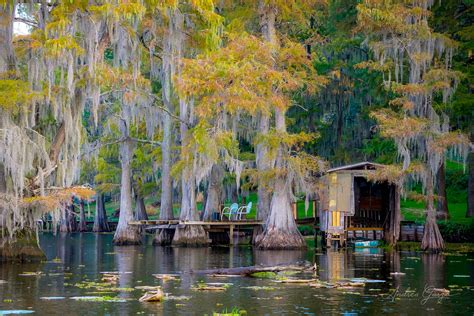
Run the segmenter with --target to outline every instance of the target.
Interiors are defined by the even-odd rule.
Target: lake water
[[[270,251],[258,251],[249,246],[233,247],[213,247],[197,249],[187,248],[153,247],[149,235],[144,246],[116,247],[112,245],[112,234],[77,233],[73,234],[42,234],[40,240],[49,262],[34,264],[0,264],[0,316],[4,310],[30,310],[42,315],[211,315],[215,312],[229,311],[233,309],[245,310],[248,315],[365,315],[378,314],[431,315],[460,314],[472,315],[474,311],[474,254],[430,255],[414,252],[385,252],[381,249],[361,251],[346,250]],[[273,280],[242,277],[219,278],[194,274],[189,272],[203,269],[259,265],[273,265],[304,260],[318,265],[318,279],[330,282],[346,279],[363,278],[371,280],[362,289],[314,288],[304,284],[290,284],[278,283]],[[145,291],[134,287],[161,285],[170,298],[161,303],[142,303],[137,301]],[[116,286],[125,291],[103,293],[88,282],[100,282],[103,271],[119,272],[119,280]],[[191,288],[199,281],[232,283],[225,291],[219,292],[196,291]],[[71,298],[81,296],[99,296],[119,297],[118,302],[80,301]],[[164,282],[154,277],[158,273],[180,274],[177,279]],[[449,296],[440,298],[431,291],[431,287],[450,289]],[[41,275],[28,275],[28,273],[41,271]],[[400,272],[404,275],[393,275],[392,272]]]

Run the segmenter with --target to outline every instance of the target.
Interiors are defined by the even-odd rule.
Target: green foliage
[[[474,220],[466,224],[461,223],[457,223],[446,221],[442,221],[438,223],[439,228],[444,240],[447,242],[470,242],[470,243],[474,242]]]
[[[39,97],[40,94],[36,92],[30,90],[29,83],[25,81],[12,79],[0,79],[0,107],[5,110],[13,113],[17,113],[31,103],[34,99]]]

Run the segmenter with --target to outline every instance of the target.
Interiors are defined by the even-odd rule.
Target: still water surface
[[[149,238],[144,246],[116,247],[112,245],[112,234],[77,233],[73,234],[41,235],[41,244],[49,261],[37,264],[0,264],[0,310],[31,310],[40,315],[204,315],[236,308],[247,311],[247,315],[377,315],[381,314],[398,315],[472,315],[474,311],[474,254],[429,255],[413,252],[385,252],[380,249],[358,252],[347,250],[322,252],[318,249],[305,251],[259,251],[247,246],[230,248],[219,247],[196,249],[187,248],[153,247]],[[352,290],[313,288],[303,284],[281,284],[272,280],[241,277],[217,278],[193,274],[188,271],[202,269],[288,263],[303,260],[318,263],[318,276],[321,280],[333,282],[343,279],[366,278],[374,281],[363,288]],[[121,297],[122,302],[95,302],[75,301],[71,297],[104,294],[77,286],[89,281],[100,282],[102,271],[117,271],[121,274],[117,286],[129,289],[125,292],[109,293],[105,295]],[[162,303],[139,303],[138,298],[145,292],[134,287],[163,285],[163,290],[171,296],[189,296],[187,300],[167,300]],[[190,289],[197,281],[233,283],[225,292],[200,292]],[[450,289],[449,297],[440,299],[430,295],[430,287]],[[163,282],[152,275],[159,273],[181,274],[178,280]],[[39,272],[41,276],[21,276],[26,272]],[[391,272],[400,272],[405,274],[396,276]]]

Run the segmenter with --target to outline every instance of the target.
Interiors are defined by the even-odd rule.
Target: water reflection
[[[116,247],[112,245],[112,234],[87,234],[59,234],[55,236],[47,234],[41,237],[41,243],[49,262],[37,264],[1,264],[0,269],[0,279],[7,282],[0,284],[0,309],[26,309],[31,308],[41,314],[76,313],[96,315],[128,315],[140,312],[155,315],[202,315],[235,307],[244,309],[251,315],[292,314],[304,315],[353,313],[363,315],[383,312],[389,314],[448,313],[458,306],[463,306],[459,313],[473,314],[472,292],[474,268],[474,257],[470,255],[452,256],[422,254],[415,252],[386,252],[381,249],[347,250],[320,252],[312,250],[306,251],[260,251],[248,246],[235,247],[181,248],[142,246]],[[369,283],[362,289],[352,290],[310,288],[306,285],[282,284],[270,280],[247,278],[214,278],[191,273],[196,270],[229,267],[287,264],[299,261],[315,262],[318,266],[318,278],[330,282],[360,278],[385,282]],[[166,293],[175,296],[190,296],[188,301],[166,301],[160,304],[140,303],[136,300],[144,293],[141,289],[105,294],[128,299],[126,303],[79,302],[67,299],[72,296],[91,295],[91,290],[76,287],[80,282],[89,281],[99,282],[104,271],[115,271],[120,272],[119,287],[127,288],[161,285]],[[422,293],[425,286],[451,289],[450,297],[440,303],[436,300],[429,300],[422,305]],[[207,282],[228,282],[232,284],[226,292],[196,292],[190,288],[201,280]],[[162,273],[180,273],[179,280],[164,283],[152,275]],[[399,297],[392,299],[388,296],[397,289],[402,294],[408,291],[419,292],[419,297]],[[19,275],[29,271],[40,271],[44,274],[40,277]],[[65,296],[65,300],[40,300],[44,296]],[[258,290],[258,288],[274,288],[274,290]]]

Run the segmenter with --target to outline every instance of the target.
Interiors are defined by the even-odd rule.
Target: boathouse
[[[386,166],[370,162],[363,162],[330,169],[320,178],[319,193],[319,226],[327,246],[344,246],[347,241],[358,239],[373,240],[383,239],[390,244],[394,244],[398,240],[400,231],[400,191],[397,185],[387,182],[373,182],[368,179],[368,174]]]

